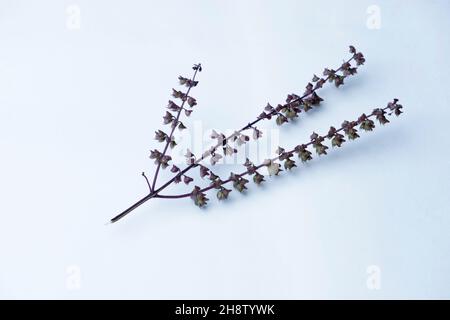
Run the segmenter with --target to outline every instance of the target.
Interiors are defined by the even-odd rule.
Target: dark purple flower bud
[[[169,144],[170,148],[173,149],[177,144],[173,137],[172,138]]]
[[[194,179],[188,176],[184,175],[183,177],[183,181],[187,186],[190,182],[194,181],[192,180]]]
[[[272,112],[274,109],[270,104],[269,102],[264,109],[264,110],[268,112]]]
[[[363,65],[365,61],[365,59],[362,53],[360,52],[354,54],[354,58],[358,66],[361,65]]]
[[[327,78],[329,81],[330,82],[334,81],[336,75],[336,71],[332,69],[325,69],[323,74],[325,75],[323,76],[327,76]]]
[[[167,134],[160,130],[159,130],[155,132],[155,140],[157,140],[159,142],[164,142],[168,136],[167,135]]]
[[[186,127],[180,120],[178,123],[178,128],[180,131],[186,129]]]
[[[380,123],[381,124],[383,125],[390,122],[389,121],[385,116],[385,112],[386,113],[383,109],[377,108],[375,109],[374,109],[373,113],[376,117],[376,118]]]
[[[312,141],[316,140],[319,136],[317,133],[313,132],[310,136],[311,141]]]
[[[328,132],[327,136],[328,138],[332,138],[336,133],[336,131],[337,131],[335,127],[331,126]]]
[[[210,187],[211,186],[216,189],[220,189],[221,187],[224,183],[221,179],[218,178],[214,180],[210,183]]]
[[[366,120],[367,120],[367,117],[365,113],[364,113],[358,118],[357,123],[360,124]]]
[[[263,182],[265,181],[264,178],[264,176],[257,172],[255,172],[255,174],[253,176],[253,180],[255,184],[259,185]]]
[[[286,159],[287,159],[293,155],[287,152],[281,152],[283,153],[279,154],[279,160],[282,161]]]
[[[279,114],[276,119],[276,124],[278,125],[282,125],[284,123],[288,122],[287,116],[286,118],[284,115]]]
[[[291,160],[293,159],[287,158],[284,163],[284,168],[288,170],[290,170],[294,167],[296,167],[295,161]]]
[[[192,97],[188,97],[187,101],[189,106],[192,108],[193,107],[196,105],[197,105],[196,99]]]
[[[172,167],[170,171],[173,173],[179,172],[180,170],[177,166],[173,165],[172,166]]]
[[[319,156],[323,154],[325,154],[326,156],[327,152],[325,151],[329,148],[327,146],[322,144],[321,142],[322,142],[324,138],[320,136],[313,140],[314,141],[313,146],[316,151],[316,152]]]
[[[334,80],[335,86],[338,87],[344,84],[344,77],[342,76],[336,75],[336,76]]]
[[[177,174],[179,175],[176,175],[173,179],[174,183],[177,184],[181,182],[181,175]]]
[[[229,178],[230,180],[234,182],[238,180],[239,176],[232,172],[231,171]]]
[[[248,182],[248,180],[244,178],[240,177],[237,177],[235,181],[233,183],[233,187],[240,192],[244,192],[247,188],[246,185]]]
[[[186,99],[186,95],[182,92],[174,89],[172,89],[173,91],[172,90],[172,95],[174,98],[178,98],[184,100]]]
[[[287,107],[286,109],[285,107],[284,113],[286,117],[286,118],[291,119],[298,117],[298,114],[296,114],[300,111],[299,110],[291,107]]]
[[[209,180],[214,181],[219,179],[220,178],[216,175],[211,171],[210,170],[209,179]]]
[[[223,187],[221,187],[219,191],[217,193],[217,198],[220,200],[224,200],[228,198],[229,194],[232,190],[227,189]]]
[[[180,85],[186,85],[188,81],[188,79],[184,77],[180,76],[178,77]]]
[[[331,141],[333,147],[341,147],[341,146],[345,141],[343,134],[335,133]]]
[[[197,206],[202,207],[206,205],[208,200],[209,200],[206,196],[206,194],[201,191],[200,187],[196,186],[195,186],[193,191],[191,193],[191,198]]]
[[[171,156],[167,155],[162,156],[159,160],[160,164],[161,164],[161,168],[164,169],[168,167],[168,162],[172,160]]]
[[[299,145],[295,147],[295,152],[298,153],[298,157],[300,158],[302,162],[306,162],[310,160],[312,160],[312,153],[308,150],[306,145]]]
[[[313,82],[317,82],[320,78],[314,74],[312,80]]]
[[[388,106],[391,111],[394,111],[394,113],[397,117],[398,116],[403,113],[401,110],[403,108],[402,105],[396,103],[400,100],[396,99],[394,99],[393,102],[389,102],[387,106]]]
[[[311,104],[312,105],[316,106],[320,104],[323,100],[320,96],[318,96],[316,92],[313,92],[310,98],[308,99]]]
[[[356,53],[356,50],[354,46],[350,45],[349,48],[349,52],[353,54]]]
[[[342,125],[343,128],[345,133],[348,137],[350,140],[354,140],[357,138],[359,138],[359,136],[356,129],[353,127],[357,125],[357,122],[354,122],[344,121]]]
[[[265,119],[265,118],[269,119],[271,118],[270,114],[265,114],[267,113],[263,112],[257,117],[260,119]]]
[[[202,67],[200,63],[198,64],[194,64],[193,69],[194,70],[201,72],[202,71]]]
[[[169,99],[168,106],[167,108],[172,111],[174,112],[178,112],[180,109],[180,108],[177,104],[170,100]]]
[[[163,122],[164,124],[168,124],[172,123],[173,119],[174,121],[174,116],[169,112],[166,111],[166,113],[164,117],[163,118]]]
[[[345,70],[344,71],[349,69],[351,66],[349,62],[344,62],[341,66],[341,70]]]
[[[322,88],[325,83],[325,79],[321,78],[321,79],[317,81],[315,85],[315,89]]]
[[[196,87],[198,85],[198,81],[196,81],[189,79],[186,84],[187,87]]]
[[[161,154],[158,150],[154,149],[156,150],[151,150],[150,153],[150,159],[156,159],[160,158]]]
[[[366,131],[372,131],[375,127],[375,123],[364,114],[363,114],[359,117],[358,122],[360,125],[360,129],[362,129]]]
[[[401,110],[403,108],[402,105],[398,104],[397,103],[395,110],[394,108],[394,113],[397,117],[398,116],[403,113]]]
[[[200,165],[200,177],[203,178],[204,178],[204,177],[209,175],[209,169],[204,166]]]

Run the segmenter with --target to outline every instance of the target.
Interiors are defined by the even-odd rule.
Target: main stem
[[[121,213],[110,220],[111,223],[114,223],[118,221],[137,208],[155,196],[156,195],[152,192],[138,201],[127,209]]]

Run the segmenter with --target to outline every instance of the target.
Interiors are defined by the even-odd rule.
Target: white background
[[[0,0],[0,298],[363,298],[450,298],[449,135],[449,2],[443,1],[284,1],[40,1]],[[149,150],[160,146],[153,139],[154,131],[162,127],[161,120],[170,92],[180,74],[190,76],[192,64],[201,61],[205,68],[193,93],[200,103],[186,125],[200,121],[204,129],[236,129],[257,116],[268,100],[274,104],[284,101],[286,93],[301,93],[313,74],[340,64],[347,56],[349,43],[363,51],[368,62],[339,90],[327,85],[319,94],[326,99],[320,109],[301,118],[296,125],[281,128],[280,143],[287,148],[306,141],[313,130],[323,134],[331,124],[337,126],[345,119],[352,120],[397,96],[405,107],[405,115],[318,159],[259,188],[251,187],[247,195],[232,194],[229,203],[218,203],[213,193],[208,210],[200,210],[188,199],[176,201],[152,200],[119,223],[105,226],[109,219],[145,194],[146,188],[141,172],[153,173],[154,166],[148,158]],[[68,5],[76,5],[80,10],[80,29],[68,29]],[[378,268],[381,283],[377,291],[367,285],[370,266]],[[373,8],[380,11],[379,28],[372,29]],[[274,122],[265,122],[265,129],[275,128]]]

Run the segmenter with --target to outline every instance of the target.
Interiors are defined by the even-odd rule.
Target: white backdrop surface
[[[450,298],[450,187],[449,102],[449,1],[134,1],[40,1],[0,0],[0,298],[253,298]],[[187,199],[176,201],[151,201],[117,224],[104,226],[106,221],[146,193],[141,171],[151,174],[154,166],[148,158],[149,150],[159,146],[153,139],[154,131],[160,127],[167,100],[179,74],[189,75],[191,64],[201,61],[205,68],[193,93],[200,103],[186,124],[201,123],[202,128],[224,130],[238,128],[259,114],[268,100],[274,104],[284,101],[286,93],[301,92],[313,73],[341,64],[351,43],[364,53],[368,62],[339,90],[328,86],[320,92],[325,100],[320,109],[279,130],[279,141],[286,148],[307,140],[313,129],[320,133],[398,97],[405,108],[405,115],[325,156],[276,179],[261,188],[251,187],[247,195],[232,194],[227,204],[212,200],[207,210],[200,210]],[[79,30],[70,18],[79,10]],[[266,122],[264,129],[276,128],[273,123]],[[374,275],[379,281],[375,287],[371,285]]]

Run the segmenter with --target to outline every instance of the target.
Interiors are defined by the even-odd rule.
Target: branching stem
[[[159,192],[165,189],[187,172],[199,165],[201,161],[207,158],[215,152],[219,147],[226,145],[227,142],[238,136],[244,131],[255,127],[255,124],[274,115],[277,115],[279,111],[275,108],[264,116],[260,116],[252,122],[248,123],[240,129],[219,142],[211,149],[203,153],[201,157],[197,159],[176,174],[159,188],[155,188],[161,167],[161,162],[158,163],[151,185],[144,173],[142,174],[146,180],[149,188],[149,194],[144,197],[115,217],[111,219],[112,223],[116,222],[121,219],[144,203],[153,198],[175,199],[189,197],[191,193],[176,195],[160,195]],[[194,85],[190,85],[185,93],[185,97],[179,109],[172,128],[165,145],[161,157],[165,156],[171,141],[182,111],[185,110],[184,106],[188,98],[190,91]],[[310,90],[303,95],[285,104],[283,107],[287,107],[302,101],[307,98],[319,89],[321,86]],[[195,68],[191,83],[195,83],[195,79],[198,71],[202,71],[199,64],[199,68]],[[207,191],[213,188],[213,185],[205,188],[201,189],[202,192]],[[247,171],[235,176],[241,177],[250,173]],[[324,79],[324,84],[331,78],[331,74]],[[345,62],[349,64],[352,60],[356,60],[354,56]],[[231,179],[226,179],[222,184],[230,183]],[[335,72],[341,71],[344,67],[340,66]],[[256,167],[256,170],[264,166],[264,163]],[[344,130],[341,127],[338,131]],[[311,142],[306,145],[309,145],[313,142]],[[274,160],[278,159],[278,157],[273,159]]]

